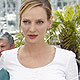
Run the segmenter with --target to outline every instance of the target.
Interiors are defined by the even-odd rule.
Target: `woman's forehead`
[[[41,17],[39,18],[43,17],[47,17],[47,15],[45,9],[41,7],[38,6],[33,8],[29,10],[27,10],[27,9],[23,12],[22,17],[35,17],[33,18],[37,17]]]

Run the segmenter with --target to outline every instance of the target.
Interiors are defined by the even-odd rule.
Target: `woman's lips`
[[[39,35],[28,35],[30,39],[34,39]]]

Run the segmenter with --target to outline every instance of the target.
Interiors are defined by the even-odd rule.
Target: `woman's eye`
[[[23,23],[30,23],[30,21],[24,20]]]
[[[43,24],[45,22],[41,21],[36,22],[39,24]]]

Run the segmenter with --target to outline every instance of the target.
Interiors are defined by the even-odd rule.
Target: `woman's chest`
[[[43,68],[29,69],[30,68],[25,69],[17,68],[11,72],[10,70],[10,80],[67,80],[65,78],[65,74],[64,69],[63,69],[59,67],[52,67],[54,68],[50,67],[41,67]]]

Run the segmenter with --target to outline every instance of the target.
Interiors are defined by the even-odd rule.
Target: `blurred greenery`
[[[16,33],[15,34],[15,48],[20,46],[24,44],[24,36],[22,32],[20,31]]]

